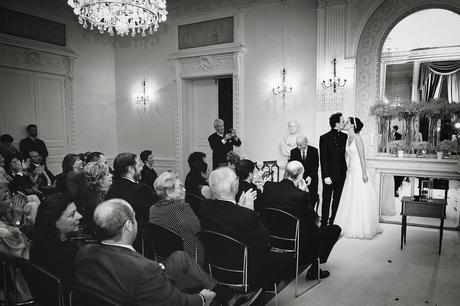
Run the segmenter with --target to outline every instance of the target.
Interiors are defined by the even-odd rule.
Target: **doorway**
[[[226,129],[233,128],[233,81],[232,76],[219,76],[217,77],[199,78],[186,80],[183,93],[186,103],[184,103],[184,137],[183,141],[184,145],[184,161],[187,161],[189,154],[196,151],[202,152],[206,154],[206,162],[208,165],[208,169],[212,169],[212,151],[208,142],[208,137],[215,132],[213,125],[214,120],[217,118],[224,120]],[[184,175],[189,171],[188,164],[184,164]]]

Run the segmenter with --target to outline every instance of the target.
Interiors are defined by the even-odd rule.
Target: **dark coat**
[[[227,164],[227,160],[226,157],[227,153],[233,150],[233,146],[241,146],[241,141],[239,138],[236,140],[232,138],[228,139],[225,144],[222,141],[224,137],[222,137],[216,133],[214,133],[208,137],[208,141],[211,148],[213,152],[213,169],[219,168],[219,164]]]
[[[308,187],[311,195],[316,196],[318,192],[318,177],[319,157],[317,148],[311,146],[307,146],[306,160],[302,160],[301,152],[299,148],[295,148],[291,150],[290,155],[290,161],[297,161],[301,162],[305,170],[303,178],[306,179],[308,176],[312,178],[311,184]]]
[[[347,169],[345,157],[345,152],[347,137],[347,135],[341,132],[334,129],[332,129],[329,132],[320,136],[320,151],[321,173],[323,179],[330,177],[333,182],[346,178],[346,171]]]
[[[140,233],[143,225],[148,222],[149,216],[149,209],[156,201],[156,197],[153,191],[146,184],[136,183],[124,178],[118,178],[111,186],[105,198],[107,199],[120,198],[128,202],[133,208],[135,212],[139,230],[134,246],[136,250],[140,250],[141,237]]]
[[[252,189],[257,192],[257,197],[255,201],[254,202],[254,210],[256,211],[260,211],[260,209],[264,207],[264,205],[261,192],[254,183],[250,183],[245,180],[239,180],[239,185],[238,192],[236,196],[236,201],[237,199],[238,201],[241,196],[242,192],[246,192],[250,189]]]
[[[147,165],[144,165],[143,169],[141,171],[141,178],[140,183],[144,183],[145,184],[153,190],[154,190],[153,184],[156,179],[158,176],[155,170],[154,169],[150,169]]]
[[[317,256],[319,249],[319,228],[316,223],[318,216],[310,204],[308,192],[303,191],[297,188],[291,180],[284,179],[280,182],[266,182],[264,186],[263,198],[266,207],[278,208],[291,214],[298,218],[300,223],[301,254],[308,251],[309,255],[307,257],[308,261]],[[302,255],[301,257],[306,257]]]
[[[116,302],[121,305],[188,305],[202,306],[202,299],[197,293],[193,295],[182,293],[171,279],[163,270],[158,263],[144,257],[140,254],[127,248],[102,244],[100,245],[87,245],[82,247],[78,253],[75,263],[75,285],[79,287],[85,288]]]
[[[48,156],[48,152],[47,148],[45,144],[41,139],[35,138],[34,140],[29,137],[25,138],[20,141],[20,150],[22,154],[24,157],[28,157],[29,152],[31,151],[35,151],[39,153],[39,154],[42,158],[43,163],[45,163],[46,159]]]

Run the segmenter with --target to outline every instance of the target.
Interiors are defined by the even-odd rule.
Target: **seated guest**
[[[25,170],[28,166],[28,162],[24,163],[21,159],[19,155],[12,155],[7,162],[8,167],[9,165],[9,170],[13,179],[9,184],[9,188],[12,193],[22,192],[27,195],[36,195],[40,197],[42,196],[42,192],[37,188],[31,179],[29,175]]]
[[[35,223],[38,207],[40,205],[40,201],[37,196],[33,195],[25,196],[24,194],[20,193],[16,195],[16,200],[21,201],[22,210],[18,211],[14,210],[18,208],[12,206],[12,200],[9,189],[8,184],[0,183],[0,215],[2,220],[11,225],[13,224],[18,221],[20,222],[22,220],[14,218],[14,213],[19,213],[25,218],[24,221],[23,226],[32,225]],[[13,219],[16,219],[14,223]]]
[[[140,157],[141,160],[144,164],[143,168],[141,171],[141,178],[140,182],[145,184],[151,188],[153,189],[153,185],[155,181],[158,176],[156,172],[153,167],[154,163],[154,157],[151,150],[145,150],[141,152]]]
[[[254,208],[257,212],[263,207],[263,203],[262,194],[258,187],[253,183],[255,166],[253,161],[246,159],[242,159],[237,165],[235,171],[239,179],[239,183],[238,192],[235,199],[239,199],[242,193],[247,191],[251,189],[257,192],[257,196],[254,202]]]
[[[317,224],[319,217],[313,209],[309,202],[309,195],[306,191],[306,183],[303,179],[304,168],[300,162],[296,161],[292,161],[287,164],[283,180],[280,182],[266,182],[264,186],[263,198],[266,206],[280,209],[292,214],[300,220],[300,260],[305,264],[314,263],[307,273],[307,279],[315,279],[318,267],[316,258],[319,258],[321,263],[325,263],[334,245],[338,239],[341,231],[340,227],[335,225],[319,228]],[[320,277],[325,278],[331,274],[327,271],[320,271]]]
[[[30,163],[28,168],[26,169],[30,176],[32,180],[41,191],[45,190],[46,188],[51,186],[54,180],[54,177],[44,164],[42,166],[41,157],[38,152],[34,151],[30,151],[29,154]]]
[[[107,160],[105,156],[102,152],[99,152],[95,151],[97,152],[92,152],[88,153],[85,159],[85,163],[87,164],[91,162],[101,162],[107,164]]]
[[[221,286],[205,272],[184,252],[177,251],[170,255],[163,265],[154,261],[147,259],[133,249],[132,244],[135,239],[138,229],[134,211],[126,201],[119,199],[114,199],[101,203],[94,212],[94,221],[102,239],[102,245],[84,245],[78,252],[75,265],[76,286],[87,289],[111,300],[120,305],[194,305],[198,306],[209,305],[215,296],[220,303],[240,305],[241,299],[253,299],[259,293],[242,296],[234,295],[231,301],[233,293],[228,287]],[[198,294],[188,294],[183,292],[192,287]]]
[[[78,154],[67,154],[64,158],[62,162],[62,172],[56,176],[56,191],[63,193],[69,193],[68,182],[69,173],[74,172],[80,172],[82,169],[82,161]]]
[[[0,155],[1,155],[6,159],[8,159],[10,155],[15,155],[19,154],[19,152],[15,146],[13,144],[14,139],[11,135],[7,134],[4,134],[0,136]]]
[[[253,202],[256,195],[255,191],[249,190],[242,194],[238,205],[235,200],[235,196],[238,190],[238,180],[236,175],[233,170],[227,167],[222,167],[211,172],[209,180],[211,190],[216,199],[214,200],[204,200],[201,205],[199,213],[199,218],[203,230],[209,230],[218,232],[229,236],[245,244],[248,248],[248,281],[250,285],[257,286],[261,286],[267,289],[273,289],[273,283],[281,280],[285,273],[288,272],[289,266],[292,260],[292,255],[286,254],[274,253],[270,252],[270,239],[269,232],[262,223],[257,214],[253,209]]]
[[[106,195],[112,183],[112,176],[107,165],[102,160],[98,162],[91,162],[87,163],[83,170],[85,177],[86,184],[85,184],[84,188],[79,188],[77,191],[76,197],[79,209],[82,215],[82,225],[90,229],[93,228],[93,212],[97,205],[104,201]]]
[[[208,186],[207,175],[207,168],[208,166],[204,160],[206,156],[206,154],[202,152],[194,152],[189,155],[188,159],[188,163],[191,171],[187,175],[185,181],[185,188],[187,194],[192,194],[201,198],[205,198],[204,197],[202,190],[204,186]]]
[[[227,166],[233,170],[235,171],[236,164],[237,165],[240,161],[240,157],[236,152],[232,151],[231,151],[227,153],[226,158],[228,163]]]
[[[149,222],[164,226],[178,233],[184,240],[184,251],[193,258],[195,258],[195,251],[196,235],[201,229],[200,222],[192,210],[189,204],[185,202],[185,190],[177,174],[169,172],[164,172],[155,180],[154,187],[159,200],[150,209],[150,218]],[[201,264],[203,261],[203,251],[200,243],[198,245],[198,259]]]
[[[50,195],[43,201],[39,207],[35,225],[36,233],[31,249],[30,260],[34,263],[55,275],[62,280],[66,289],[69,289],[73,281],[73,269],[75,257],[78,250],[78,246],[68,239],[79,230],[80,221],[82,217],[78,212],[71,196],[64,194],[58,193]]]
[[[149,209],[156,201],[156,197],[153,190],[146,185],[141,183],[138,183],[141,177],[141,164],[139,158],[134,153],[120,153],[115,158],[113,164],[116,178],[106,196],[106,199],[119,198],[124,200],[131,204],[136,214],[136,219],[141,230],[144,224],[148,222],[149,216]],[[141,235],[139,235],[134,243],[135,249],[141,251]]]
[[[5,163],[5,159],[3,155],[1,153],[0,156],[0,184],[2,183],[6,184],[10,183],[13,179],[7,172],[5,168],[6,167]]]

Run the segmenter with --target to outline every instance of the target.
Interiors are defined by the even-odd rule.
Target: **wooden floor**
[[[294,286],[293,282],[278,295],[278,305],[355,305],[428,305],[449,306],[460,305],[460,232],[454,231],[444,231],[443,248],[441,256],[437,254],[439,234],[438,230],[416,227],[408,227],[407,234],[407,244],[404,249],[400,251],[400,225],[383,224],[384,232],[371,240],[359,240],[343,238],[338,241],[328,262],[322,267],[331,272],[331,276],[314,288],[298,298],[294,298]],[[305,279],[305,272],[300,276],[299,283],[300,291],[309,284]],[[276,305],[273,300],[267,305]]]

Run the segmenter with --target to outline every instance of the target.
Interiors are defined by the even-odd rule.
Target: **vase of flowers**
[[[437,159],[442,159],[445,155],[449,155],[457,150],[457,145],[454,141],[448,140],[444,140],[438,143],[440,144],[437,147]]]
[[[388,147],[390,152],[394,154],[398,154],[396,155],[401,158],[404,157],[405,141],[403,140],[396,140],[388,143]]]
[[[395,108],[389,104],[382,101],[379,102],[372,106],[370,110],[370,114],[378,118],[378,127],[379,141],[378,148],[379,152],[389,152],[388,144],[390,136],[389,132],[391,128],[391,119],[396,116]]]

